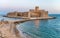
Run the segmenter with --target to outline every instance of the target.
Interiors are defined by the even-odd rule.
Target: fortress
[[[27,18],[34,17],[48,17],[48,11],[42,10],[41,11],[37,5],[35,8],[36,9],[31,9],[27,12],[15,12],[17,11],[13,12],[10,12],[6,15],[9,17],[29,17]]]
[[[0,38],[24,38],[21,36],[22,35],[16,27],[17,24],[23,23],[27,21],[31,21],[34,20],[35,26],[38,27],[39,24],[39,21],[40,19],[49,19],[54,17],[50,17],[48,16],[48,11],[42,10],[39,9],[39,7],[37,6],[35,7],[35,9],[31,9],[28,12],[17,12],[15,11],[15,12],[10,12],[7,14],[7,17],[12,17],[13,19],[14,17],[24,17],[24,18],[27,17],[27,18],[34,18],[34,19],[22,19],[22,20],[20,19],[20,20],[8,20],[8,21],[4,21],[4,20],[0,21]],[[37,18],[38,17],[38,18]],[[38,20],[37,20],[38,19]]]

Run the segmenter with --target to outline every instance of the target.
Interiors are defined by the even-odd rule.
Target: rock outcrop
[[[0,38],[22,38],[20,35],[20,34],[16,27],[16,24],[12,23],[14,22],[3,21],[1,22],[0,23]]]

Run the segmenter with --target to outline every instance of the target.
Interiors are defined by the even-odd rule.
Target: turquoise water
[[[29,35],[30,36],[32,37],[30,38],[60,38],[60,15],[58,14],[59,15],[53,14],[55,15],[51,14],[50,16],[55,16],[57,18],[55,19],[43,20],[39,20],[39,24],[36,28],[34,21],[30,21],[20,24],[18,25],[20,25],[19,28],[19,29],[23,31],[23,33],[25,33]]]

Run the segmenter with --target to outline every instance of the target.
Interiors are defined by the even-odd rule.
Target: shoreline
[[[55,19],[57,17],[49,17],[51,16],[45,17],[26,17],[14,16],[4,16],[2,17],[14,18],[25,19],[37,19],[41,20],[46,19]]]

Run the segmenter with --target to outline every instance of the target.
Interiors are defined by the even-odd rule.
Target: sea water
[[[29,38],[60,38],[60,15],[58,14],[50,14],[52,15],[48,15],[51,16],[56,17],[56,19],[52,19],[44,20],[39,20],[39,24],[38,27],[36,27],[34,21],[28,21],[24,23],[20,24],[19,25],[19,30],[22,30],[22,32],[32,37]],[[26,36],[26,38],[27,38],[27,37]]]
[[[60,15],[58,14],[52,14],[48,15],[51,16],[56,17],[56,19],[52,19],[44,20],[39,20],[39,23],[37,27],[36,26],[34,22],[34,19],[33,21],[29,21],[22,23],[18,24],[18,27],[17,27],[19,31],[21,31],[22,32],[24,37],[27,38],[60,38]],[[12,18],[0,17],[1,22],[3,20],[16,20],[18,18]]]

